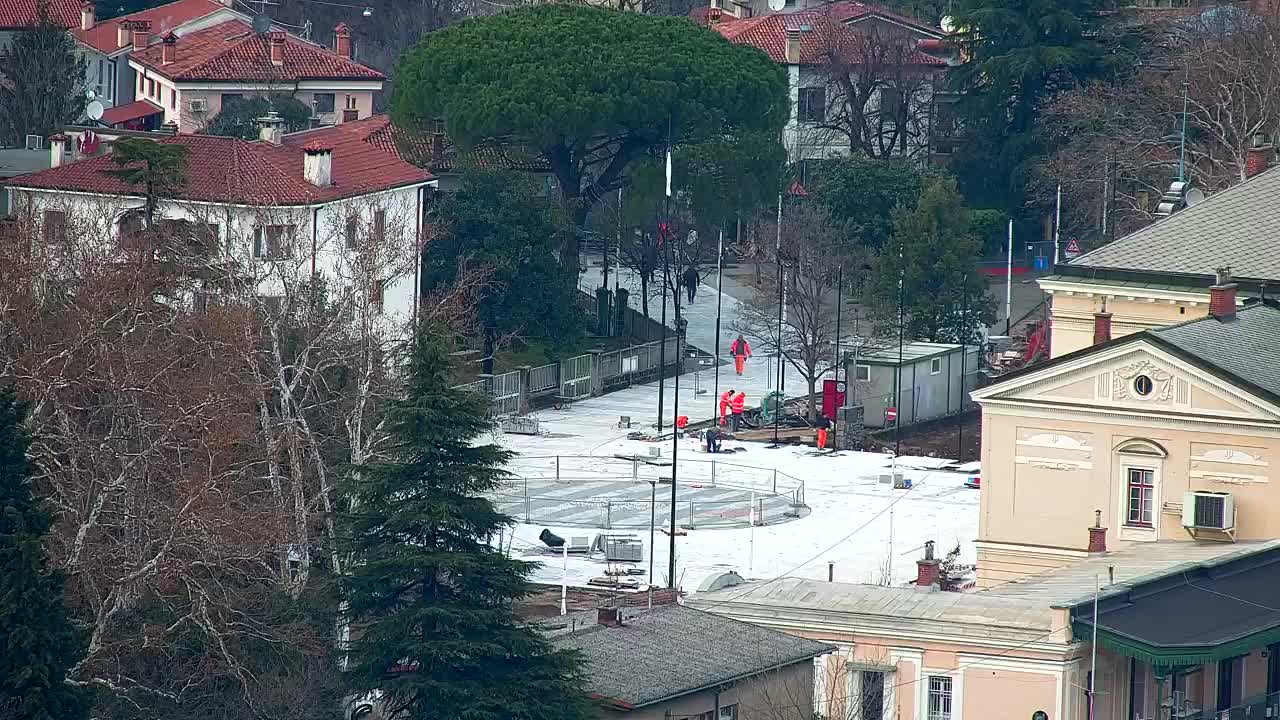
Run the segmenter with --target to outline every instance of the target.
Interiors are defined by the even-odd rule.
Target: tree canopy
[[[355,561],[342,579],[350,626],[361,629],[352,640],[347,677],[355,694],[380,692],[387,716],[412,719],[465,718],[472,720],[578,720],[589,716],[585,695],[578,687],[578,656],[555,650],[532,628],[515,620],[510,601],[529,594],[532,563],[510,557],[490,541],[514,523],[511,518],[497,511],[488,496],[504,486],[509,452],[479,439],[490,430],[482,396],[451,388],[448,333],[428,326],[418,330],[410,359],[404,398],[390,403],[385,416],[389,437],[383,459],[362,465],[346,484],[345,495],[350,509],[344,519]]]
[[[1043,105],[1059,93],[1089,79],[1104,77],[1112,72],[1118,56],[1109,53],[1109,44],[1117,39],[1102,31],[1104,0],[956,0],[952,14],[959,43],[969,60],[952,71],[953,85],[962,92],[960,104],[966,136],[951,163],[972,206],[1016,210],[1022,207],[1030,167],[1046,152],[1045,139],[1037,120]]]
[[[518,143],[540,152],[550,163],[562,201],[582,226],[592,205],[624,183],[627,168],[642,157],[662,155],[670,136],[679,144],[695,144],[714,138],[763,132],[766,142],[776,142],[789,113],[785,71],[757,49],[733,45],[717,34],[681,18],[655,17],[582,5],[553,3],[521,8],[463,22],[429,35],[403,58],[397,69],[392,109],[398,125],[427,129],[442,119],[449,135],[464,147],[487,141]],[[577,257],[576,238],[565,245],[570,257]]]
[[[204,130],[205,134],[235,137],[247,140],[256,140],[259,136],[257,119],[264,116],[271,111],[277,112],[284,121],[288,132],[294,132],[304,130],[310,127],[311,110],[303,103],[290,95],[280,94],[273,94],[269,96],[253,96],[225,103],[217,115],[212,118]]]
[[[893,213],[893,235],[882,253],[870,287],[871,313],[878,329],[887,334],[897,334],[900,302],[906,340],[980,343],[983,326],[995,321],[994,304],[987,295],[985,282],[974,268],[982,243],[975,231],[971,211],[964,207],[954,179],[943,176],[932,176],[926,180],[915,209],[900,207]]]
[[[437,230],[424,252],[422,287],[429,293],[451,287],[467,264],[491,270],[491,280],[478,305],[478,318],[484,331],[486,372],[491,372],[491,361],[495,344],[499,336],[523,334],[546,338],[561,344],[579,331],[575,299],[576,268],[567,268],[555,257],[561,236],[574,230],[558,220],[556,210],[544,196],[535,193],[535,184],[528,178],[512,172],[473,170],[464,171],[458,191],[445,197],[437,208]]]
[[[888,160],[852,157],[822,162],[814,188],[817,197],[833,220],[844,225],[849,236],[856,244],[873,249],[883,248],[892,232],[894,210],[899,207],[914,208],[921,192],[925,175],[917,165],[904,160]]]
[[[63,682],[68,670],[80,659],[84,638],[71,623],[63,598],[64,575],[51,569],[42,544],[52,522],[33,497],[26,454],[31,440],[24,427],[27,411],[9,387],[0,390],[0,717],[22,720],[74,720],[87,716],[90,694]]]
[[[79,119],[86,105],[84,84],[87,62],[78,52],[74,38],[63,28],[52,23],[47,14],[47,6],[41,2],[39,23],[31,29],[14,33],[7,49],[0,45],[0,145],[8,143],[17,144],[27,134],[47,136],[63,125]]]

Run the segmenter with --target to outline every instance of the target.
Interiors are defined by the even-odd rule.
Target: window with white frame
[[[936,357],[931,359],[930,364],[930,374],[935,375],[940,374],[942,370],[942,357]]]
[[[723,706],[719,710],[719,720],[738,720],[738,707],[737,703]]]
[[[928,680],[927,715],[927,720],[952,720],[952,678],[945,676],[930,676]]]
[[[864,382],[870,381],[871,369],[870,365],[860,364],[855,366],[855,381]]]
[[[824,86],[798,88],[797,119],[800,122],[821,122],[826,120],[826,90]]]
[[[1153,469],[1138,467],[1126,467],[1127,495],[1126,525],[1148,528],[1153,526],[1155,495],[1155,473]]]
[[[254,232],[254,257],[272,260],[292,258],[293,237],[295,229],[295,225],[266,225],[255,227]]]

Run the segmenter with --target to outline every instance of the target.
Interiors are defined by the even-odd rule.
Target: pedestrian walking
[[[744,336],[740,333],[730,346],[730,352],[734,356],[736,373],[740,376],[743,374],[745,362],[747,358],[751,357],[751,350]]]
[[[734,393],[733,389],[729,387],[719,398],[719,415],[720,425],[725,425],[727,422],[727,417],[729,413],[729,409]]]
[[[700,279],[697,271],[694,266],[690,265],[683,274],[682,279],[687,291],[688,303],[692,304],[694,300]]]
[[[742,423],[742,417],[745,407],[745,393],[740,391],[732,398],[731,405],[731,420],[730,424],[731,432],[737,433]]]

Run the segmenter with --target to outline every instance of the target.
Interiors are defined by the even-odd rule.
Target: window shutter
[[[263,255],[263,229],[260,227],[255,227],[254,232],[254,241],[253,256],[260,259]]]

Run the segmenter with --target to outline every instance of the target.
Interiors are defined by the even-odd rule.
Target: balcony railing
[[[1280,692],[1245,699],[1241,704],[1223,710],[1201,709],[1189,703],[1174,706],[1168,716],[1173,720],[1259,720],[1280,718]]]

